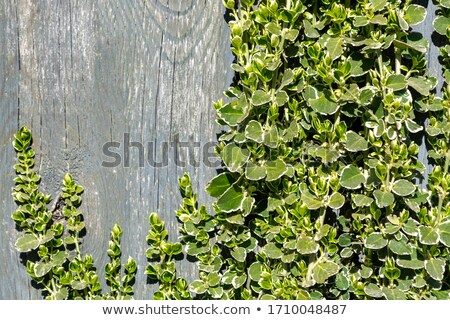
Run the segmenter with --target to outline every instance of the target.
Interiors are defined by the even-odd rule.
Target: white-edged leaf
[[[313,110],[321,114],[327,115],[331,115],[335,113],[339,108],[339,105],[335,102],[330,100],[324,95],[323,95],[316,99],[310,99],[309,102]]]
[[[395,199],[394,195],[390,192],[378,190],[375,190],[373,193],[376,203],[379,208],[384,208],[394,204]]]
[[[34,266],[34,272],[37,277],[42,277],[48,273],[49,273],[53,266],[51,263],[37,262],[36,262]]]
[[[283,254],[282,250],[281,249],[277,247],[275,243],[270,242],[262,248],[263,251],[266,255],[268,258],[275,259],[280,259]]]
[[[376,250],[384,248],[388,243],[388,240],[384,238],[382,233],[376,232],[371,232],[367,237],[365,241],[365,244],[366,248]]]
[[[221,196],[225,191],[229,189],[232,184],[236,181],[233,176],[233,175],[227,172],[219,174],[215,177],[207,184],[206,189],[207,193],[211,196],[217,198]]]
[[[201,280],[194,280],[189,286],[189,290],[194,293],[199,294],[201,294],[207,291],[207,285]]]
[[[352,194],[352,200],[354,204],[358,207],[363,207],[370,206],[374,200],[371,198],[365,195],[361,194]]]
[[[339,181],[341,185],[342,186],[348,189],[356,189],[360,188],[362,184],[366,182],[366,179],[362,173],[359,168],[353,165],[347,165],[343,170]]]
[[[252,120],[247,125],[245,131],[245,137],[248,139],[255,141],[259,143],[262,143],[264,138],[264,131],[262,125],[258,121]]]
[[[257,181],[262,179],[266,177],[267,173],[267,172],[266,168],[259,166],[255,164],[251,161],[250,160],[247,164],[245,174],[246,178],[253,181]]]
[[[338,192],[334,192],[330,197],[329,199],[328,206],[335,210],[339,209],[343,206],[345,202],[345,198],[342,194]]]
[[[449,17],[439,16],[434,20],[433,24],[435,31],[441,35],[446,36],[446,33],[450,25],[450,19]]]
[[[439,234],[440,242],[444,244],[445,246],[450,247],[450,221],[446,221],[446,222],[440,224],[439,227]]]
[[[411,4],[406,8],[404,18],[407,23],[411,26],[414,26],[423,22],[427,14],[427,11],[425,7],[419,5],[413,4]]]
[[[225,164],[231,172],[236,172],[243,168],[250,156],[250,152],[246,149],[242,148],[237,145],[232,143],[225,146],[222,152],[222,158]]]
[[[408,83],[405,76],[400,74],[393,74],[388,77],[386,81],[386,86],[394,91],[402,90],[406,88],[408,84]]]
[[[297,239],[296,246],[297,251],[301,254],[309,254],[316,253],[319,249],[319,244],[314,241],[314,239],[308,236],[303,235],[299,235]]]
[[[15,244],[16,249],[20,252],[28,252],[35,249],[39,247],[40,243],[39,239],[33,234],[32,234],[26,233],[28,234],[25,234],[19,238],[17,240]]]
[[[423,130],[423,127],[412,120],[411,119],[407,119],[405,123],[407,128],[409,132],[414,133],[415,133],[419,132]]]
[[[438,243],[439,241],[439,235],[435,229],[431,227],[427,226],[422,226],[422,225],[418,227],[419,242],[426,245],[434,245]]]
[[[440,258],[435,258],[433,259],[425,260],[425,269],[432,279],[439,281],[442,281],[444,276],[445,268],[446,264],[445,260],[444,260]]]
[[[324,261],[319,263],[314,267],[313,272],[313,278],[316,282],[320,284],[323,283],[329,278],[333,276],[338,273],[340,269],[338,265],[334,262],[330,261]]]
[[[346,134],[345,148],[349,151],[354,152],[367,150],[368,148],[368,141],[358,134],[356,132],[349,130]]]
[[[400,179],[396,181],[395,181],[392,187],[392,192],[400,196],[406,196],[410,195],[414,193],[416,189],[416,186],[412,183],[411,182],[404,179]]]
[[[381,289],[378,285],[371,283],[369,283],[364,286],[364,293],[368,296],[372,297],[373,298],[379,298],[383,297],[383,293]]]
[[[254,106],[258,106],[263,105],[271,101],[271,95],[261,90],[257,90],[253,93],[252,98],[252,103]]]
[[[310,210],[315,210],[320,208],[324,206],[323,202],[321,201],[308,190],[306,190],[302,192],[301,196],[301,200],[306,207]]]
[[[288,169],[285,162],[284,161],[280,159],[276,159],[275,161],[267,161],[264,166],[267,172],[266,181],[273,181],[278,179],[286,173]]]
[[[242,190],[242,189],[235,185],[233,185],[225,191],[219,199],[218,198],[217,205],[218,209],[222,211],[227,213],[231,212],[236,211],[242,208],[242,204],[244,200],[244,194]]]

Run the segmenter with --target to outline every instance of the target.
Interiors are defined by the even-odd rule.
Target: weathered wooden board
[[[148,214],[155,210],[166,221],[173,241],[177,236],[177,224],[174,212],[181,202],[177,180],[185,171],[189,171],[200,194],[200,200],[205,200],[204,185],[215,173],[215,168],[201,164],[194,166],[192,160],[201,161],[203,149],[194,147],[216,140],[217,130],[212,102],[222,97],[222,93],[231,83],[233,74],[229,67],[233,59],[229,47],[229,36],[221,1],[177,0],[102,1],[86,0],[62,1],[0,0],[0,146],[1,150],[0,187],[1,220],[0,239],[0,299],[38,299],[41,295],[32,286],[13,246],[17,235],[10,215],[15,209],[11,193],[15,156],[10,141],[20,125],[28,125],[32,131],[44,191],[56,197],[65,172],[71,172],[76,180],[85,187],[83,210],[88,230],[82,250],[93,255],[101,275],[108,260],[106,254],[110,230],[117,221],[123,229],[123,259],[133,255],[140,268],[136,283],[136,298],[150,298],[154,288],[147,285],[143,272],[147,263],[145,257]],[[175,149],[173,144],[168,145],[167,164],[160,167],[152,166],[148,161],[148,150],[156,161],[163,159],[163,145],[177,140],[184,142],[191,141],[191,157],[186,147]],[[109,149],[121,155],[121,164],[106,168],[102,162],[115,160],[103,153],[103,145],[112,141],[119,142],[121,147]],[[144,164],[136,147],[125,148],[124,141],[128,135],[130,141],[143,144]],[[192,276],[193,264],[183,262],[182,276]],[[123,160],[128,149],[129,165]],[[149,148],[148,142],[154,143],[153,149]],[[179,161],[186,161],[184,168]]]
[[[149,299],[154,288],[147,285],[143,271],[147,263],[145,256],[148,213],[157,211],[167,223],[173,240],[177,235],[177,224],[174,213],[181,202],[176,181],[186,170],[190,172],[202,202],[208,201],[202,189],[215,172],[215,168],[202,164],[194,166],[186,146],[174,152],[173,144],[168,144],[167,165],[158,168],[148,162],[148,151],[155,161],[164,160],[164,143],[190,141],[194,160],[201,161],[203,157],[202,148],[194,148],[216,140],[212,101],[219,99],[234,75],[229,67],[233,59],[229,49],[229,37],[220,0],[135,0],[107,1],[82,0],[64,1],[0,0],[0,224],[0,299],[40,299],[40,293],[32,287],[13,245],[17,236],[10,214],[16,209],[10,196],[15,155],[10,142],[19,126],[26,125],[32,129],[37,153],[37,167],[42,175],[42,186],[47,193],[57,196],[63,175],[70,171],[76,180],[85,187],[83,210],[87,225],[87,233],[82,250],[94,256],[100,275],[107,261],[106,252],[111,227],[118,222],[124,230],[123,243],[124,260],[129,254],[137,260],[140,270],[136,283],[136,298]],[[439,50],[431,38],[435,7],[431,1],[418,1],[428,7],[428,18],[415,29],[425,34],[431,43],[428,57],[431,75],[440,75]],[[122,162],[116,167],[105,167],[102,161],[111,162],[113,158],[106,156],[103,149],[106,142],[119,142],[121,147],[109,149],[120,153]],[[127,139],[143,144],[143,164],[137,147],[127,148],[123,141]],[[183,261],[182,276],[192,277],[194,265]],[[422,145],[420,159],[426,163],[426,149]],[[129,149],[129,165],[123,159]],[[176,163],[191,160],[185,167]]]

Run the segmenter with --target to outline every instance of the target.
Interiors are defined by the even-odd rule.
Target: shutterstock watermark
[[[160,168],[168,166],[170,161],[173,161],[176,166],[180,167],[184,167],[188,166],[197,167],[201,165],[214,168],[220,166],[221,162],[219,157],[215,154],[214,149],[217,142],[207,142],[203,144],[197,141],[179,141],[179,134],[175,134],[170,141],[149,141],[145,142],[133,141],[130,138],[130,133],[124,133],[121,141],[111,141],[104,144],[102,148],[104,159],[101,164],[103,167],[112,168],[120,166],[127,167],[138,165],[138,167],[151,166],[151,167]]]

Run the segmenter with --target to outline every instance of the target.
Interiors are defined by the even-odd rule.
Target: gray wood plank
[[[2,98],[1,132],[2,164],[0,175],[3,208],[1,236],[2,242],[1,270],[13,270],[13,274],[1,273],[0,299],[39,298],[38,292],[32,288],[12,246],[16,237],[10,215],[14,207],[10,195],[14,154],[9,142],[19,125],[27,125],[32,129],[37,155],[37,166],[42,176],[42,189],[56,197],[65,172],[71,172],[76,180],[85,187],[83,208],[88,230],[81,250],[93,255],[100,275],[108,260],[106,254],[110,230],[116,221],[123,229],[123,260],[132,255],[137,261],[140,269],[136,283],[136,298],[150,298],[154,288],[145,284],[146,278],[143,272],[147,263],[145,256],[148,214],[152,211],[158,212],[167,223],[172,240],[176,240],[178,225],[174,213],[181,201],[176,180],[186,171],[190,172],[200,195],[200,201],[207,201],[203,189],[206,183],[215,173],[215,168],[176,165],[174,157],[189,158],[183,147],[178,156],[169,148],[167,165],[157,169],[146,162],[140,168],[138,150],[134,147],[130,148],[129,167],[123,162],[115,168],[102,167],[102,162],[112,160],[103,154],[103,144],[112,141],[121,142],[121,147],[115,150],[124,155],[124,135],[129,133],[130,141],[144,144],[146,161],[149,142],[154,142],[156,159],[162,159],[162,144],[178,137],[180,141],[196,141],[202,145],[215,139],[217,128],[214,124],[213,101],[218,99],[231,82],[233,74],[228,67],[233,59],[229,49],[227,27],[223,17],[224,11],[219,1],[88,1],[20,1],[16,2],[1,1],[1,12],[5,12],[0,25],[0,30],[9,29],[0,39],[2,55],[11,60],[0,65],[1,73],[14,72],[9,79],[0,81],[0,87],[10,98],[6,101]],[[193,264],[183,262],[182,275],[192,277]]]

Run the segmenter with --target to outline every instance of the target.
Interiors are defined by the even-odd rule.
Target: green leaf
[[[445,245],[445,246],[450,247],[450,221],[447,221],[439,225],[439,234],[440,242]]]
[[[244,262],[246,259],[247,253],[245,249],[241,247],[234,247],[232,251],[231,249],[231,254],[233,258],[239,262]]]
[[[438,243],[439,241],[439,235],[434,228],[427,226],[422,226],[422,225],[418,227],[419,242],[426,245],[434,245]]]
[[[421,23],[425,18],[427,13],[426,9],[422,6],[414,4],[410,4],[406,9],[404,16],[405,21],[411,26],[414,26]]]
[[[301,200],[306,207],[310,210],[315,210],[324,206],[323,202],[321,201],[316,197],[312,194],[311,194],[309,190],[306,190],[302,192],[301,196]]]
[[[213,287],[219,284],[220,280],[221,280],[221,276],[219,274],[215,273],[209,273],[207,277],[207,281],[208,285]]]
[[[34,266],[34,272],[37,277],[42,277],[48,273],[49,273],[53,266],[51,263],[36,262]]]
[[[255,106],[260,106],[265,104],[271,101],[271,96],[267,93],[261,90],[257,90],[253,93],[252,98],[252,104]]]
[[[396,260],[397,265],[403,268],[415,270],[419,270],[424,268],[424,261],[418,259],[414,259],[410,258],[411,259],[397,259],[397,262]]]
[[[289,98],[288,94],[284,91],[278,91],[276,95],[276,100],[277,106],[281,107],[282,106],[287,102],[288,102]]]
[[[248,274],[251,280],[255,281],[259,281],[261,279],[261,275],[263,268],[262,269],[263,265],[259,262],[255,262],[251,264],[248,270]]]
[[[266,168],[258,166],[251,161],[249,161],[246,168],[245,175],[248,180],[257,181],[262,179],[266,177],[267,173],[267,172]]]
[[[439,3],[439,5],[443,7],[448,9],[449,7],[450,9],[450,0],[440,0]]]
[[[310,99],[309,102],[310,105],[313,110],[321,114],[327,115],[331,115],[333,114],[339,109],[339,105],[337,103],[330,100],[324,95],[323,95],[316,99]]]
[[[430,91],[434,89],[435,86],[433,82],[427,78],[420,76],[416,77],[410,77],[408,80],[408,85],[414,89],[419,93],[424,96],[428,96],[430,95]]]
[[[51,263],[53,267],[56,266],[61,266],[67,259],[69,255],[68,252],[64,251],[58,251],[57,253],[51,256]]]
[[[414,219],[410,218],[409,218],[402,228],[403,232],[410,236],[416,237],[418,233],[418,227],[417,229],[418,223]]]
[[[242,204],[244,200],[244,194],[241,188],[235,185],[233,185],[228,189],[224,193],[218,200],[217,202],[217,206],[219,210],[229,213],[230,212],[236,211],[242,208]]]
[[[390,192],[384,192],[380,190],[375,190],[373,193],[376,203],[379,208],[384,208],[394,204],[395,199],[393,194]]]
[[[247,279],[247,275],[246,274],[242,274],[237,276],[232,279],[232,284],[235,289],[237,289],[243,286],[245,283]]]
[[[297,251],[301,254],[309,254],[316,253],[319,249],[319,244],[314,241],[311,237],[303,235],[301,235],[297,238],[296,247]]]
[[[250,152],[246,149],[242,148],[235,144],[229,144],[225,146],[222,152],[222,158],[225,164],[231,172],[236,172],[243,168],[250,156]]]
[[[316,265],[313,270],[313,278],[316,282],[320,284],[324,283],[327,279],[338,273],[340,268],[339,267],[335,262],[329,261],[323,261]]]
[[[344,233],[340,235],[338,239],[338,244],[342,247],[346,247],[350,246],[352,242],[351,235],[347,233]]]
[[[252,120],[247,125],[245,131],[245,137],[248,139],[261,143],[263,142],[264,135],[264,131],[262,125],[258,121]]]
[[[440,258],[436,258],[434,259],[425,260],[425,269],[432,279],[439,281],[443,281],[444,276],[446,261]]]
[[[375,15],[372,19],[371,17],[370,22],[371,24],[386,25],[387,23],[387,19],[384,15],[380,14],[377,14],[379,15]]]
[[[347,290],[350,286],[350,282],[349,275],[347,269],[343,269],[341,272],[336,275],[335,282],[336,288],[342,291],[345,290]]]
[[[278,130],[276,126],[273,126],[264,132],[263,137],[263,141],[265,145],[271,148],[276,148],[278,145]]]
[[[208,288],[208,292],[210,293],[212,298],[215,299],[219,299],[223,296],[224,292],[224,291],[223,287],[219,286],[220,287],[210,287]]]
[[[336,210],[341,208],[344,204],[345,202],[345,198],[342,194],[338,192],[334,192],[331,196],[328,204],[331,208]]]
[[[446,36],[447,31],[450,25],[450,17],[438,16],[433,23],[435,31],[441,35]]]
[[[398,255],[410,255],[412,252],[411,247],[404,241],[398,241],[393,239],[389,241],[389,245],[388,246],[390,250],[394,253]]]
[[[357,207],[366,207],[371,205],[374,200],[371,198],[365,195],[361,194],[352,194],[352,200]]]
[[[367,150],[368,148],[368,141],[355,132],[350,130],[346,134],[345,148],[349,151],[354,152]]]
[[[194,280],[189,286],[189,290],[194,293],[198,294],[202,294],[208,290],[207,285],[201,280]]]
[[[366,86],[359,91],[358,99],[360,104],[364,106],[369,105],[373,102],[373,98],[374,98],[377,91],[376,87]]]
[[[84,280],[73,280],[71,283],[71,287],[75,290],[84,290],[88,285],[88,283]]]
[[[395,181],[392,188],[392,192],[400,196],[406,196],[410,195],[414,193],[416,189],[415,185],[409,181],[402,179],[398,179],[400,180]]]
[[[217,111],[218,116],[227,124],[230,126],[236,126],[245,119],[248,114],[248,102],[245,94],[242,94],[239,100],[229,103],[225,105]]]
[[[364,176],[361,172],[359,168],[353,165],[348,165],[343,169],[340,180],[340,185],[348,189],[357,189],[361,187],[361,184],[365,183],[366,180]]]
[[[283,76],[279,89],[281,89],[287,86],[293,82],[294,80],[294,72],[290,69],[286,69],[283,74]]]
[[[61,288],[55,292],[53,296],[52,296],[54,300],[63,300],[67,299],[68,295],[68,291],[67,287],[63,287]]]
[[[329,38],[326,42],[325,46],[332,60],[336,60],[338,58],[342,55],[344,50],[343,45],[343,38],[341,37],[329,37]]]
[[[365,242],[365,246],[369,249],[378,250],[383,248],[388,244],[388,240],[384,238],[382,233],[376,232],[372,232],[374,233],[369,234],[366,239]]]
[[[406,300],[406,297],[404,293],[400,290],[396,288],[392,288],[384,287],[382,289],[383,294],[387,300]]]
[[[423,130],[423,127],[412,120],[411,119],[407,119],[405,123],[407,128],[409,132],[414,133],[415,133],[419,132]]]
[[[318,147],[316,150],[316,156],[320,157],[324,163],[332,163],[339,159],[340,155],[339,151],[335,149],[331,146],[327,146],[329,147]]]
[[[357,52],[352,54],[351,54],[349,58],[349,61],[351,65],[350,74],[353,77],[357,77],[361,76],[365,74],[370,70],[371,70],[371,64],[370,60],[365,58],[361,53]]]
[[[321,35],[319,33],[308,20],[304,19],[303,22],[304,29],[305,31],[305,35],[310,38],[317,38]]]
[[[364,286],[364,293],[368,296],[372,297],[373,298],[379,298],[383,297],[383,293],[381,289],[375,284],[371,283],[369,283]]]
[[[267,172],[266,181],[273,181],[278,179],[286,173],[288,169],[284,161],[280,159],[276,159],[275,161],[267,161],[264,166]]]
[[[404,75],[398,74],[393,74],[388,77],[386,81],[386,86],[394,91],[396,91],[406,89],[408,83]]]
[[[16,249],[20,252],[28,252],[35,249],[39,247],[40,243],[38,238],[33,234],[26,233],[28,234],[25,234],[16,241],[15,245]]]
[[[384,9],[386,7],[387,1],[388,0],[370,0],[369,2],[370,6],[374,11],[378,11]]]
[[[217,198],[221,196],[225,191],[229,189],[232,184],[236,181],[231,173],[221,173],[214,178],[207,184],[206,189],[207,193],[211,196]]]
[[[283,253],[281,249],[277,247],[274,243],[268,243],[267,245],[263,247],[263,251],[266,255],[268,258],[275,259],[279,259],[282,257]]]

